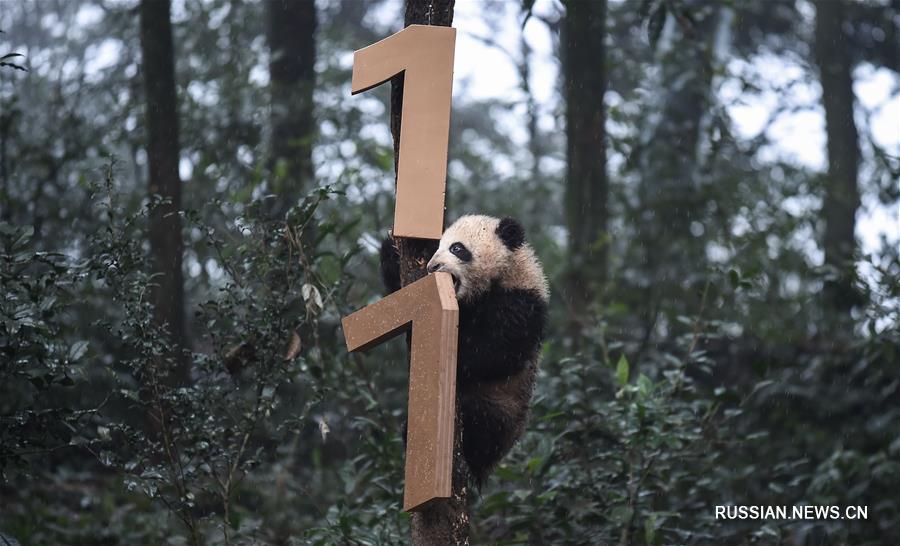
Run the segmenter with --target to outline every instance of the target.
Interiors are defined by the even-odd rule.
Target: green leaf
[[[68,356],[68,360],[71,362],[77,361],[79,359],[84,355],[87,350],[88,346],[88,341],[78,341],[71,346],[69,352]]]
[[[656,523],[657,517],[655,513],[651,513],[644,522],[644,530],[645,540],[646,544],[654,544],[655,538],[656,527]]]
[[[618,525],[623,525],[630,520],[632,515],[633,511],[630,507],[624,505],[620,505],[615,507],[610,511],[609,518]]]
[[[653,386],[652,382],[645,374],[640,374],[637,379],[637,384],[639,392],[644,396],[649,395],[652,390]]]
[[[629,364],[624,354],[620,356],[620,357],[617,363],[616,370],[616,376],[619,384],[624,386],[628,382],[629,376]]]
[[[13,241],[12,245],[12,249],[16,249],[21,247],[28,243],[34,235],[34,226],[28,225],[18,230],[17,237]]]

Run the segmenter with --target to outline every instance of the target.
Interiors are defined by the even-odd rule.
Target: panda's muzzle
[[[441,271],[445,268],[442,263],[436,263],[432,262],[427,265],[427,271],[429,274]],[[459,292],[458,291],[460,286],[460,281],[458,277],[454,274],[450,273],[455,291]]]

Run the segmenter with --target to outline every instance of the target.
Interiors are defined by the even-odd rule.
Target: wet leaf
[[[301,339],[299,335],[296,331],[293,331],[284,358],[285,361],[290,361],[297,357],[300,352],[301,348]]]
[[[79,360],[83,356],[87,350],[88,346],[88,342],[83,340],[75,343],[70,347],[67,359],[71,362]]]
[[[320,417],[318,420],[318,426],[320,434],[322,438],[323,444],[327,439],[327,437],[330,432],[330,429],[324,417]]]
[[[616,377],[619,384],[623,386],[628,383],[629,375],[629,364],[624,354],[620,356],[620,357],[617,363],[616,370]]]

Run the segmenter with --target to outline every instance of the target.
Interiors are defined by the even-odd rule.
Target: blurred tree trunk
[[[824,244],[825,264],[835,269],[838,278],[826,282],[824,293],[826,306],[840,312],[849,312],[857,299],[853,288],[855,239],[855,215],[861,202],[857,182],[859,158],[858,134],[854,119],[854,96],[852,88],[852,65],[849,53],[849,42],[843,28],[845,17],[843,2],[821,0],[816,3],[815,56],[819,67],[827,134],[828,168],[822,214],[825,223]]]
[[[154,278],[151,291],[155,320],[167,327],[172,353],[179,365],[171,379],[176,382],[189,382],[188,362],[181,353],[188,346],[184,318],[184,292],[182,266],[183,242],[181,228],[181,181],[179,175],[179,137],[173,43],[169,1],[142,0],[140,6],[140,36],[142,52],[142,62],[146,99],[146,118],[150,197],[157,195],[164,201],[151,211],[149,219],[149,236]]]
[[[697,265],[698,251],[690,232],[690,223],[699,207],[695,165],[697,148],[700,141],[700,129],[703,116],[709,107],[709,88],[712,80],[707,43],[678,23],[674,15],[667,13],[657,48],[656,58],[659,69],[659,79],[655,82],[657,97],[649,107],[657,109],[656,116],[648,115],[648,126],[642,138],[642,188],[649,217],[642,224],[648,228],[648,260],[662,267],[658,271],[673,280],[683,279],[683,269],[676,274],[666,275],[665,268],[681,266],[693,271]],[[702,35],[707,38],[713,33],[715,14],[708,14],[700,22]]]
[[[0,114],[0,222],[11,222],[12,218],[11,207],[12,202],[9,190],[9,171],[7,165],[7,144],[10,140],[10,135],[12,131],[13,119],[16,109],[11,109]]]
[[[538,106],[531,84],[531,68],[533,53],[531,47],[526,39],[524,28],[520,30],[519,43],[520,58],[516,62],[516,68],[520,87],[525,97],[526,103],[526,119],[525,124],[528,137],[528,149],[531,161],[529,168],[529,178],[528,191],[533,193],[536,198],[529,200],[529,214],[536,218],[540,217],[541,210],[546,206],[546,198],[550,197],[548,190],[541,182],[541,160],[545,153],[545,143],[538,125]]]
[[[578,340],[588,317],[589,306],[595,301],[598,290],[603,288],[607,276],[608,244],[607,227],[609,190],[606,169],[606,146],[604,97],[607,85],[605,40],[606,0],[599,0],[591,2],[568,2],[563,22],[561,38],[566,116],[567,153],[568,161],[565,194],[565,211],[569,234],[569,270],[567,291],[573,324],[573,340]]]
[[[412,544],[416,546],[447,545],[469,545],[469,519],[467,507],[468,487],[468,469],[462,454],[462,422],[459,415],[457,402],[456,414],[451,498],[445,501],[434,501],[424,508],[412,514],[411,521]],[[401,286],[405,286],[427,275],[426,264],[437,248],[438,241],[427,239],[399,238],[395,239],[400,257]],[[416,24],[451,26],[455,0],[406,0],[404,26]],[[395,172],[399,159],[400,134],[403,94],[403,74],[392,79],[391,94],[391,131],[393,136]]]
[[[315,132],[313,93],[315,85],[315,35],[317,27],[317,15],[314,1],[267,0],[268,24],[268,38],[270,53],[271,122],[272,130],[270,169],[271,192],[275,195],[270,212],[280,218],[307,191],[313,187],[312,144]]]
[[[707,201],[712,193],[705,185],[717,182],[706,178],[700,165],[703,159],[704,121],[712,105],[713,68],[717,44],[727,43],[730,33],[730,6],[694,1],[684,2],[684,12],[670,13],[668,3],[659,3],[659,11],[650,14],[648,26],[659,29],[655,45],[656,77],[648,84],[651,93],[645,103],[645,122],[640,134],[637,158],[641,178],[637,192],[639,200],[638,216],[635,220],[638,247],[642,249],[640,262],[632,266],[639,271],[639,280],[647,295],[640,303],[644,331],[642,348],[650,342],[662,308],[676,309],[675,313],[687,313],[686,302],[695,302],[706,280],[706,240],[702,235],[710,226],[704,223]],[[663,298],[670,302],[665,306],[660,305]]]

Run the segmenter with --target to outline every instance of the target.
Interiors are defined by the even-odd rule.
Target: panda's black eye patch
[[[472,258],[472,254],[462,243],[456,242],[450,246],[449,251],[463,262],[469,262]]]

